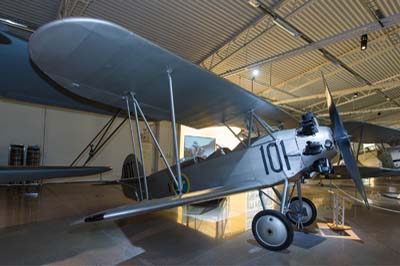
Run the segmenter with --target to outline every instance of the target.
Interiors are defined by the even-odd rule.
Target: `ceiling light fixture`
[[[286,22],[283,20],[279,18],[275,18],[273,21],[274,24],[282,29],[294,37],[298,37],[302,35],[301,34]]]
[[[368,38],[368,34],[363,34],[361,37],[361,50],[363,51],[367,49]]]
[[[254,69],[252,72],[252,77],[254,78],[259,75],[259,70],[258,69]]]
[[[270,15],[273,19],[273,23],[294,37],[300,37],[302,34],[299,32],[292,26],[282,18],[270,10],[257,0],[249,0],[248,3],[254,8],[259,8],[263,10],[266,14]]]

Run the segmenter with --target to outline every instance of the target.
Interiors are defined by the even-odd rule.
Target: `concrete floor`
[[[390,209],[395,211],[372,208],[368,210],[360,204],[346,200],[346,223],[353,228],[342,236],[326,228],[326,222],[331,222],[332,212],[330,208],[331,196],[326,185],[322,187],[314,180],[303,186],[304,195],[314,201],[318,209],[318,218],[316,223],[301,232],[295,232],[293,244],[286,250],[279,252],[271,252],[260,247],[253,238],[249,225],[252,217],[260,207],[255,193],[232,196],[215,208],[190,207],[174,209],[117,221],[86,225],[70,225],[75,221],[87,214],[128,203],[118,186],[80,185],[50,185],[43,187],[39,197],[35,198],[21,194],[23,189],[0,188],[0,265],[6,265],[138,265],[240,265],[244,264],[277,265],[400,265],[400,201],[381,197],[380,192],[400,192],[400,182],[390,178],[371,181],[368,185],[368,194],[374,205]],[[356,193],[350,181],[334,182],[351,197]]]

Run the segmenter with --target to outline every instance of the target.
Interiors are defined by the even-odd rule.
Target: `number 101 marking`
[[[269,169],[266,157],[267,157],[268,157],[268,161],[271,168],[273,172],[277,173],[282,171],[283,170],[283,166],[280,153],[279,148],[276,142],[272,142],[267,145],[265,149],[263,145],[260,146],[261,154],[266,174],[269,175]],[[280,144],[282,150],[285,163],[287,170],[291,170],[290,163],[287,155],[285,146],[283,140],[282,141],[281,139]],[[277,166],[273,159],[271,155],[271,149],[275,149],[276,154],[278,158],[278,161],[279,165]],[[267,155],[268,156],[266,156],[265,151],[266,149]]]

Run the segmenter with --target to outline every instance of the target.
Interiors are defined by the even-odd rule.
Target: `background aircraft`
[[[356,150],[356,158],[358,161],[362,178],[379,177],[391,177],[400,176],[400,170],[395,167],[397,160],[400,161],[400,148],[395,146],[400,145],[400,130],[386,127],[364,122],[355,121],[343,122],[348,133],[351,137],[351,141],[358,143]],[[376,150],[369,153],[374,152],[373,157],[376,157],[382,163],[382,167],[370,165],[363,165],[360,159],[360,153],[368,154],[368,150],[363,150],[363,143],[370,144],[375,144]],[[329,178],[349,178],[345,165],[335,165],[334,167],[333,173]]]
[[[32,32],[9,25],[3,23],[5,22],[0,20],[0,55],[2,62],[0,80],[1,84],[0,89],[0,96],[6,98],[28,102],[61,107],[104,114],[113,114],[116,110],[111,108],[92,103],[88,105],[88,100],[82,99],[75,95],[68,94],[58,85],[43,75],[32,63],[29,58],[27,41]],[[29,181],[52,178],[71,177],[77,177],[97,174],[109,171],[111,168],[103,166],[82,167],[78,166],[38,166],[34,167],[14,166],[0,166],[0,184],[7,184],[16,182]]]
[[[263,204],[263,188],[272,187],[280,201],[280,211],[264,209],[254,217],[252,225],[253,235],[260,245],[271,250],[280,250],[289,246],[293,239],[293,230],[289,222],[302,226],[311,224],[316,219],[316,208],[311,201],[302,197],[301,182],[305,175],[314,171],[328,173],[331,169],[330,161],[336,154],[336,142],[340,150],[350,174],[366,204],[368,203],[356,162],[353,156],[349,139],[324,79],[328,106],[334,133],[327,127],[320,126],[313,113],[304,115],[299,128],[276,131],[272,126],[284,123],[286,127],[298,127],[297,121],[272,104],[237,86],[167,51],[113,23],[89,18],[71,18],[52,22],[40,28],[31,36],[29,47],[31,59],[44,73],[68,91],[84,98],[127,111],[128,115],[134,111],[138,135],[137,144],[131,127],[134,156],[133,160],[137,175],[133,179],[139,191],[134,191],[141,202],[87,216],[82,222],[95,222],[126,217],[182,205],[207,201],[250,190],[259,190],[260,199]],[[235,126],[248,129],[248,139],[241,142],[241,147],[233,152],[216,155],[207,160],[190,165],[181,165],[179,161],[175,122],[197,128],[224,124],[228,127]],[[139,160],[144,163],[138,120],[140,114],[161,155],[165,158],[147,122],[147,118],[172,121],[176,161],[176,166],[172,167],[166,162],[169,178],[162,174],[147,176],[144,167],[140,168]],[[256,125],[263,128],[266,134],[254,129]],[[289,181],[296,183],[289,193]],[[275,186],[283,184],[283,191],[279,192]],[[293,197],[293,191],[297,187],[297,197]]]
[[[352,135],[352,141],[357,142],[361,144],[366,143],[368,144],[373,143],[378,150],[377,156],[381,161],[383,167],[388,168],[400,168],[400,147],[398,147],[400,144],[400,130],[395,129],[373,124],[364,122],[355,121],[351,121],[345,123],[346,128],[349,128],[348,132]]]

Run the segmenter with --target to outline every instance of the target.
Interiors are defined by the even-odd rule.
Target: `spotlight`
[[[367,49],[368,38],[368,34],[363,34],[361,37],[361,50],[363,50],[363,51]]]
[[[259,70],[257,69],[253,69],[252,73],[251,84],[251,92],[254,92],[254,81],[257,75],[258,77],[259,73]]]
[[[249,0],[248,2],[252,7],[257,8],[261,5],[260,4],[257,0]]]
[[[353,94],[353,98],[357,98],[359,96],[358,92],[356,92]]]
[[[259,70],[258,69],[254,69],[252,72],[252,77],[254,78],[259,75]]]

